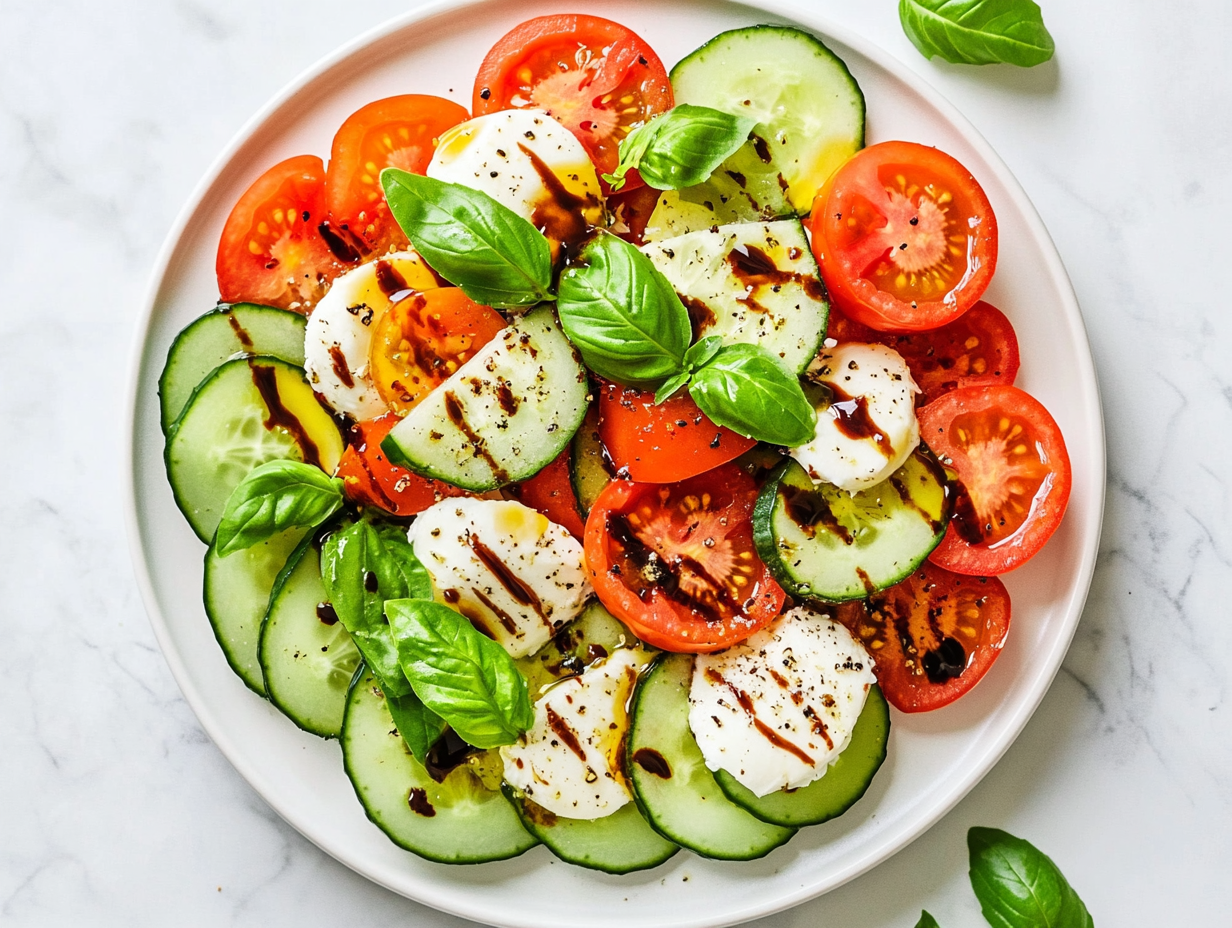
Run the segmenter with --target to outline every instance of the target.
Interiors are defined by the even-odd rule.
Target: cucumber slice
[[[551,306],[542,306],[517,319],[419,404],[391,431],[381,445],[389,460],[419,473],[473,491],[485,491],[531,477],[549,463],[564,449],[581,423],[587,408],[588,380],[584,367],[561,329]]]
[[[775,25],[762,25],[723,32],[679,62],[670,73],[676,102],[704,105],[735,114],[748,115],[758,120],[757,132],[769,142],[769,155],[786,179],[788,199],[799,214],[808,213],[814,196],[831,174],[864,145],[865,104],[862,92],[844,63],[813,35],[798,29]]]
[[[578,617],[557,631],[549,643],[533,654],[520,658],[515,661],[527,681],[532,701],[536,698],[542,688],[562,678],[583,672],[590,663],[606,657],[619,648],[637,646],[639,642],[635,635],[613,616],[596,600],[586,606]]]
[[[275,583],[291,555],[308,532],[306,528],[296,527],[277,534],[262,542],[224,557],[218,556],[212,541],[206,553],[204,567],[204,601],[206,612],[220,646],[230,666],[249,688],[264,697],[266,690],[258,655],[262,621],[268,609]]]
[[[169,431],[164,455],[169,479],[177,504],[200,539],[208,542],[213,535],[230,494],[254,466],[279,458],[307,461],[333,474],[343,450],[343,439],[332,417],[319,403],[301,368],[271,357],[242,357],[222,363],[193,393],[186,406]]]
[[[588,409],[582,425],[571,440],[569,464],[570,478],[581,516],[585,519],[598,496],[614,476],[614,468],[599,436],[598,428],[599,416],[597,404],[592,404]]]
[[[692,656],[688,654],[662,654],[647,674],[643,676],[636,691],[626,750],[627,773],[639,807],[647,820],[662,836],[703,856],[727,860],[746,860],[762,857],[791,838],[796,829],[767,824],[726,798],[705,763],[688,724]]]
[[[796,461],[788,459],[773,472],[762,489],[753,513],[754,538],[758,552],[779,583],[793,596],[830,601],[860,599],[906,578],[943,539],[953,505],[945,472],[923,444],[884,482],[852,495],[830,484],[815,484]]]
[[[542,842],[555,856],[569,863],[613,874],[622,874],[648,869],[665,862],[680,850],[678,845],[664,838],[648,825],[634,802],[627,804],[609,816],[593,820],[570,819],[557,816],[506,786],[506,793],[514,803],[524,826]]]
[[[238,354],[252,354],[276,357],[296,366],[303,366],[306,318],[301,314],[277,308],[247,303],[220,306],[198,318],[179,333],[171,345],[158,387],[161,410],[161,423],[164,435],[182,411],[193,391],[215,367]]]
[[[487,788],[470,761],[454,768],[438,783],[410,753],[396,728],[374,676],[364,668],[357,673],[348,695],[341,737],[344,768],[367,815],[396,845],[428,859],[444,863],[477,863],[519,856],[539,841],[523,827],[514,806],[498,788]]]
[[[278,577],[261,630],[259,646],[259,660],[269,700],[300,728],[324,738],[337,738],[341,730],[349,685],[361,657],[346,629],[333,612],[321,576],[319,551],[310,535],[301,542]]]
[[[805,787],[791,791],[779,791],[759,798],[724,769],[715,774],[716,781],[728,799],[764,821],[781,826],[798,827],[824,822],[843,814],[863,796],[886,757],[890,723],[888,705],[879,687],[873,684],[868,693],[866,703],[853,730],[851,740],[837,759],[830,764],[824,776]]]
[[[724,344],[739,343],[757,344],[782,360],[790,370],[801,374],[818,354],[826,328],[829,310],[825,289],[801,223],[794,219],[768,223],[735,224],[694,232],[647,245],[641,248],[680,295],[690,315],[695,339],[711,335],[722,336]]]

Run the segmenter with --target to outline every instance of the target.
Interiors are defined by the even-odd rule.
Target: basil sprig
[[[248,548],[292,527],[314,527],[323,523],[343,506],[343,482],[326,474],[315,466],[292,460],[274,460],[255,467],[233,491],[225,507],[214,541],[216,553],[223,556]]]
[[[680,189],[704,183],[720,165],[746,142],[756,123],[755,119],[730,114],[704,106],[681,104],[630,132],[619,146],[619,163],[614,173],[602,175],[615,191],[622,187],[630,170],[637,169],[647,185],[658,190]]]
[[[1006,63],[1030,68],[1052,58],[1056,46],[1044,23],[1040,7],[1032,0],[900,0],[899,11],[901,25],[908,38],[927,59],[937,55],[950,62],[973,64]]]
[[[1033,928],[1044,925],[1054,928],[1093,928],[1093,920],[1086,907],[1052,860],[1028,842],[998,829],[975,827],[969,830],[970,880],[985,919],[995,928]]]
[[[680,371],[691,336],[688,314],[672,286],[645,255],[632,245],[607,232],[599,232],[584,247],[577,260],[561,273],[558,288],[557,310],[561,325],[589,368],[602,377],[639,388],[654,388]]]
[[[415,555],[403,528],[389,524],[376,524],[364,519],[328,536],[321,551],[322,578],[334,609],[380,686],[397,727],[415,757],[422,762],[428,750],[444,730],[444,722],[421,703],[401,668],[398,651],[385,611],[388,599],[431,599],[433,592],[430,576]]]
[[[381,183],[392,214],[418,252],[437,273],[463,290],[472,299],[485,305],[504,308],[526,307],[554,298],[551,290],[553,269],[550,248],[545,237],[528,221],[484,192],[387,167],[381,174]]]
[[[796,376],[786,368],[780,360],[760,346],[740,343],[724,346],[695,373],[689,388],[690,394],[701,410],[714,422],[747,437],[789,447],[804,445],[814,438],[817,412],[808,401]]]
[[[526,680],[503,647],[480,633],[467,619],[443,604],[412,599],[388,601],[385,605],[397,642],[403,670],[423,704],[446,721],[462,739],[473,746],[486,749],[513,743],[535,721]]]

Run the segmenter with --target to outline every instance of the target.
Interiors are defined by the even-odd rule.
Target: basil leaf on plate
[[[747,437],[774,444],[795,447],[811,441],[815,434],[816,412],[805,396],[798,378],[765,349],[749,344],[724,345],[693,377],[690,394],[701,410],[714,422]]]
[[[504,648],[478,631],[467,619],[445,605],[423,600],[403,599],[385,603],[404,672],[424,705],[444,719],[463,740],[477,748],[490,748],[513,743],[521,733],[530,728],[534,719],[526,680]]]
[[[424,762],[429,750],[445,731],[446,723],[426,706],[412,690],[404,695],[392,696],[386,694],[386,705],[398,731],[412,754],[420,763]]]
[[[915,927],[916,928],[939,928],[938,924],[933,916],[925,910],[922,910],[920,918]]]
[[[561,273],[558,285],[557,311],[562,327],[588,367],[598,375],[621,384],[641,388],[653,388],[682,371],[684,357],[692,336],[687,312],[672,286],[645,255],[632,245],[607,232],[600,232],[587,242],[576,261]]]
[[[757,120],[701,106],[681,104],[634,130],[619,144],[620,162],[615,172],[603,176],[614,190],[619,190],[630,170],[637,169],[647,185],[659,190],[678,189],[704,183],[722,163],[745,143]]]
[[[321,524],[343,506],[343,482],[324,473],[320,468],[297,461],[281,459],[267,462],[253,469],[233,491],[225,507],[215,538],[215,550],[221,557],[249,548],[289,528],[299,526],[314,527]]]
[[[464,291],[472,299],[485,305],[506,308],[526,307],[554,298],[551,289],[553,268],[549,245],[545,237],[528,221],[483,192],[392,168],[381,171],[381,181],[390,210],[416,250],[438,274]]]
[[[1093,928],[1093,920],[1083,903],[1052,860],[1027,841],[997,829],[974,827],[969,830],[970,880],[986,920],[995,928]]]
[[[900,0],[899,9],[900,22],[908,38],[927,59],[937,55],[950,62],[972,64],[1007,63],[1023,67],[1032,67],[1053,58],[1055,44],[1044,23],[1040,7],[1032,0]]]

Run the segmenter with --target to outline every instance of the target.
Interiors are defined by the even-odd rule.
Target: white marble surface
[[[16,926],[307,925],[465,925],[377,888],[321,853],[275,816],[206,738],[184,702],[153,639],[131,572],[121,510],[123,382],[136,314],[158,246],[198,178],[234,132],[275,91],[331,48],[407,8],[389,0],[355,6],[315,0],[124,2],[118,0],[11,1],[0,6],[0,428],[12,480],[0,503],[0,602],[4,603],[0,683],[0,924]],[[922,60],[899,31],[893,0],[814,0],[817,8],[889,49],[950,98],[989,139],[1032,196],[1069,269],[1087,322],[1103,390],[1110,464],[1104,539],[1090,600],[1064,668],[1026,731],[995,770],[936,827],[888,863],[822,899],[755,923],[766,928],[912,926],[924,906],[947,928],[983,925],[966,877],[965,831],[972,825],[994,825],[1029,838],[1059,862],[1102,926],[1226,925],[1232,848],[1232,626],[1226,591],[1232,576],[1232,320],[1222,288],[1232,191],[1225,172],[1232,159],[1232,8],[1225,1],[1043,0],[1058,58],[1036,70],[960,68]]]

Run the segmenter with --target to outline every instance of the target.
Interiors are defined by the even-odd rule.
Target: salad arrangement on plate
[[[293,157],[266,171],[237,202],[222,232],[217,263],[221,305],[189,325],[172,344],[159,387],[169,480],[187,521],[205,543],[205,608],[235,673],[309,733],[341,739],[345,769],[368,816],[399,845],[435,861],[469,863],[508,858],[542,842],[562,860],[619,874],[655,866],[683,848],[717,859],[754,859],[856,804],[886,756],[892,706],[906,713],[941,708],[973,687],[996,659],[1009,630],[1010,598],[997,576],[1020,565],[1045,543],[1062,519],[1071,481],[1064,441],[1049,413],[1014,383],[1019,355],[1011,321],[980,299],[996,267],[997,222],[979,183],[950,155],[907,141],[864,146],[865,99],[844,64],[810,33],[768,25],[722,33],[667,71],[651,48],[627,27],[591,16],[559,15],[526,21],[497,42],[478,70],[471,112],[443,98],[412,93],[367,104],[338,129],[329,159]]]

